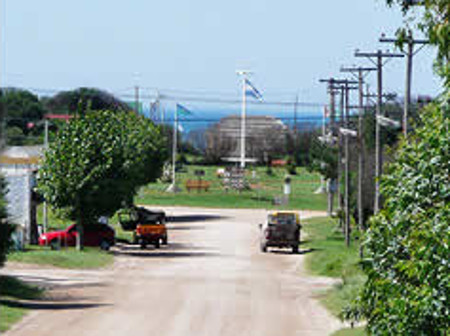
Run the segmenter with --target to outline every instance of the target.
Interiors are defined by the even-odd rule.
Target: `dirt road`
[[[50,279],[56,287],[52,292],[52,301],[34,311],[5,335],[12,336],[51,336],[55,335],[74,336],[86,335],[117,336],[137,335],[178,336],[245,336],[328,335],[342,326],[313,297],[316,292],[330,285],[330,280],[305,276],[303,265],[305,254],[292,255],[288,250],[265,254],[259,252],[258,239],[258,224],[264,220],[265,210],[222,210],[173,208],[166,211],[176,220],[169,224],[169,246],[156,250],[151,248],[145,251],[133,246],[126,246],[119,250],[114,267],[104,271],[65,272],[17,270],[10,271],[20,273],[24,279],[33,275],[36,281]],[[302,213],[303,217],[321,215],[317,213]]]

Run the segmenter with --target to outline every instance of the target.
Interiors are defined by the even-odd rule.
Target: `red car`
[[[104,224],[97,223],[93,224],[87,225],[84,228],[84,246],[98,246],[107,251],[115,242],[115,231],[111,226]],[[47,246],[51,246],[52,249],[57,249],[61,246],[75,246],[77,234],[75,223],[66,228],[66,230],[49,232],[42,234],[39,238],[39,245]]]

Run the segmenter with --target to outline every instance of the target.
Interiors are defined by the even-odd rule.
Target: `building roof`
[[[6,148],[0,152],[0,164],[4,166],[7,165],[34,165],[38,164],[42,156],[43,150],[43,146],[11,146]]]

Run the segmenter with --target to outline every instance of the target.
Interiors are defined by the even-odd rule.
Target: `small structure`
[[[33,190],[36,185],[36,174],[43,151],[43,146],[14,146],[6,147],[0,154],[0,173],[4,176],[7,183],[7,191],[6,198],[9,221],[19,226],[17,234],[21,239],[21,243],[32,241],[37,235],[36,210],[36,204],[33,195]]]

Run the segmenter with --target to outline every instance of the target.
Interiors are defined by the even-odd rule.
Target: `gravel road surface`
[[[142,251],[136,246],[121,246],[116,249],[117,257],[113,268],[97,271],[70,271],[24,267],[9,265],[1,273],[17,275],[28,281],[51,286],[48,299],[33,306],[34,310],[4,336],[91,336],[129,336],[133,335],[178,336],[262,336],[327,335],[342,327],[341,323],[327,312],[315,298],[318,292],[330,286],[333,279],[306,276],[303,264],[307,251],[300,249],[300,254],[292,255],[289,250],[275,250],[265,254],[259,251],[259,232],[258,223],[263,223],[266,213],[262,210],[238,210],[179,208],[166,208],[167,214],[175,219],[169,225],[169,246],[156,250],[151,247]],[[301,212],[302,218],[325,215],[319,212]]]

